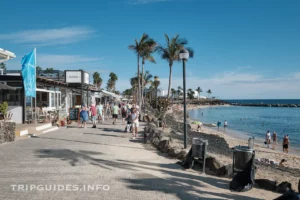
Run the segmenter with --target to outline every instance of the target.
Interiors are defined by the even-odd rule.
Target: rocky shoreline
[[[211,163],[206,168],[206,174],[229,177],[232,169],[232,155],[231,148],[238,145],[247,145],[247,141],[240,140],[210,129],[203,127],[201,131],[199,132],[194,129],[192,125],[188,125],[188,149],[190,148],[193,137],[199,137],[208,141],[208,152],[209,158],[207,161]],[[153,115],[150,123],[145,128],[145,142],[149,142],[160,151],[167,154],[168,156],[182,160],[188,152],[183,147],[183,136],[182,109],[171,109],[165,117],[164,122],[167,127],[163,129],[159,127],[158,121]],[[299,163],[300,165],[300,157],[298,156],[288,154],[288,155],[278,152],[266,149],[260,145],[255,145],[256,154],[256,158],[260,159],[263,158],[268,158],[271,160],[279,161],[283,158],[287,159],[287,167],[280,167],[262,163],[257,163],[258,169],[256,173],[256,178],[266,180],[270,180],[275,182],[275,185],[286,181],[291,184],[292,189],[296,190],[300,176]],[[193,108],[201,106],[193,105]]]
[[[300,104],[261,104],[245,103],[228,103],[229,105],[236,106],[242,106],[257,107],[281,107],[296,108],[300,108]]]

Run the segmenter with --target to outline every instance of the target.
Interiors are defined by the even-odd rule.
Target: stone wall
[[[11,142],[15,140],[15,135],[16,123],[14,122],[8,122],[0,121],[0,144],[3,143],[7,142]]]

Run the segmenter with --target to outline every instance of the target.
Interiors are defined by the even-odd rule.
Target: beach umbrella
[[[9,86],[5,84],[0,83],[0,90],[16,90],[16,88]]]

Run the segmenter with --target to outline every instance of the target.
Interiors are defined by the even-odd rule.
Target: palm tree
[[[146,71],[144,75],[142,77],[142,102],[145,103],[144,100],[144,94],[145,96],[144,92],[144,89],[147,85],[152,83],[152,79],[153,75],[149,73],[151,72],[147,71]]]
[[[38,66],[37,65],[36,70],[42,70],[42,67]]]
[[[3,69],[3,71],[6,71],[6,64],[4,63],[0,63],[0,69]]]
[[[210,89],[206,92],[208,93],[208,98],[211,93],[212,95],[212,91]]]
[[[189,99],[193,99],[194,97],[194,93],[195,93],[192,89],[188,89],[188,97]]]
[[[148,61],[152,63],[157,63],[152,55],[154,51],[156,46],[156,42],[151,38],[149,38],[147,42],[143,48],[142,51],[141,55],[142,59],[142,69],[141,78],[142,76],[141,85],[141,102],[144,103],[143,95],[145,86],[143,82],[145,80],[144,77],[144,66],[146,61]]]
[[[145,52],[150,50],[148,49],[153,49],[153,44],[155,47],[155,41],[149,37],[145,32],[142,37],[139,41],[136,39],[135,38],[135,42],[133,45],[129,45],[128,47],[129,49],[134,51],[137,55],[137,63],[138,61],[137,68],[137,74],[140,74],[140,58],[141,56],[143,60],[143,56],[145,56],[145,60],[146,60],[147,55]],[[141,93],[140,91],[141,87],[140,80],[140,76],[138,76],[138,103],[140,107],[141,105],[141,99],[140,95]]]
[[[162,59],[166,60],[169,64],[170,71],[169,76],[168,94],[167,98],[168,97],[169,99],[170,95],[172,80],[172,69],[173,63],[177,61],[178,63],[180,60],[179,55],[180,51],[184,49],[184,48],[188,50],[192,59],[194,51],[190,48],[185,48],[185,45],[187,45],[187,40],[181,38],[180,39],[178,34],[174,37],[170,39],[169,38],[167,34],[165,34],[166,43],[166,47],[164,47],[160,45],[156,48],[156,51],[160,54]]]
[[[178,86],[177,92],[178,98],[179,100],[179,98],[182,93],[183,88],[180,86]]]
[[[101,87],[103,79],[102,81],[102,78],[99,76],[101,75],[97,72],[94,72],[93,77],[93,82],[99,89]]]
[[[115,86],[116,82],[118,79],[117,75],[115,73],[111,72],[109,75],[110,78],[107,83],[107,88],[109,91],[113,91],[114,93],[115,89]]]
[[[177,91],[173,88],[171,88],[172,99],[173,98],[174,99],[176,92]]]
[[[50,74],[54,72],[54,69],[52,68],[45,68],[47,69],[43,72],[46,73],[50,73]]]
[[[131,78],[130,77],[130,81],[132,88],[133,92],[131,93],[136,94],[134,96],[134,100],[137,100],[138,96],[138,89],[137,91],[138,83],[138,77],[136,76]]]
[[[198,93],[198,100],[200,97],[200,93],[204,91],[200,88],[202,87],[198,87],[196,90]]]

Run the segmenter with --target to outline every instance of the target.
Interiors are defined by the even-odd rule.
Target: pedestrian
[[[289,136],[287,135],[285,135],[283,139],[283,152],[288,154],[289,142]]]
[[[86,108],[85,104],[82,104],[80,111],[80,118],[81,124],[81,128],[84,128],[82,127],[86,128],[86,122],[88,121],[88,117],[87,106]]]
[[[123,105],[122,108],[121,112],[122,118],[122,123],[123,125],[127,116],[127,109],[126,105]]]
[[[273,138],[272,136],[273,140],[273,143],[276,144],[277,142],[277,135],[275,131],[273,133]]]
[[[119,114],[119,108],[116,104],[115,102],[114,105],[112,109],[113,113],[113,124],[115,124]]]
[[[104,111],[103,106],[100,101],[98,106],[97,104],[97,109],[98,119],[98,123],[102,122],[100,121],[104,122],[104,117],[105,119],[104,115]]]
[[[107,119],[109,119],[111,112],[110,106],[108,102],[106,105],[106,115]]]
[[[95,104],[92,104],[90,110],[91,116],[93,127],[91,128],[96,128],[96,124],[97,110]]]
[[[269,130],[268,130],[266,134],[266,138],[264,139],[266,139],[266,143],[265,143],[269,149],[269,146],[271,142],[271,134]]]
[[[127,123],[124,131],[125,132],[129,133],[130,132],[132,127],[131,128],[132,120],[132,115],[131,108],[130,110],[128,106],[127,110],[126,117],[125,121],[126,119]]]
[[[221,125],[221,122],[219,121],[217,122],[218,130],[218,132]]]
[[[228,125],[227,120],[225,120],[224,123],[224,131]]]
[[[138,135],[139,120],[139,112],[138,112],[136,107],[133,108],[132,119],[132,131],[133,135],[132,139],[136,139],[137,133]]]

